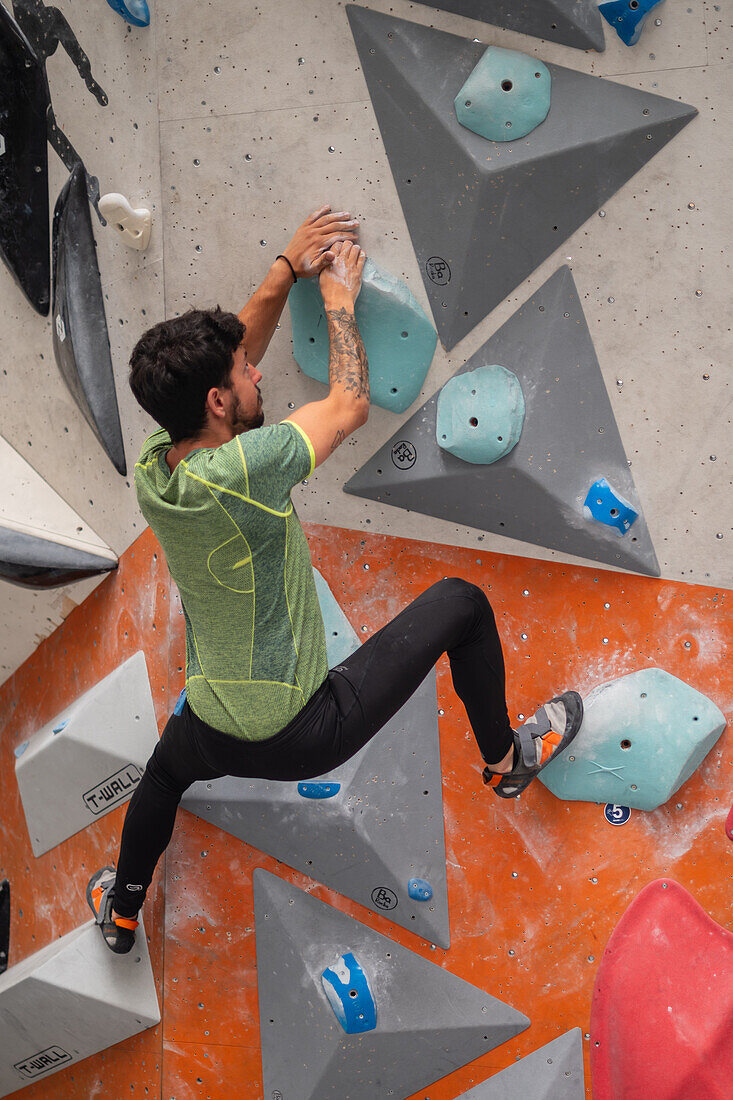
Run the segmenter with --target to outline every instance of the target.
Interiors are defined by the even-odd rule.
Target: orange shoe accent
[[[498,785],[504,777],[503,774],[494,774],[488,781],[488,785],[494,787],[498,786]]]
[[[542,740],[542,747],[541,764],[544,764],[551,756],[557,746],[562,740],[562,735],[550,731]]]
[[[138,926],[138,922],[134,920],[120,917],[114,918],[114,923],[119,927],[134,931]]]

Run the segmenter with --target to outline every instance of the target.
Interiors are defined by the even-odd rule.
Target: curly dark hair
[[[235,314],[217,308],[208,310],[192,309],[180,316],[156,324],[140,337],[131,355],[129,381],[134,396],[143,409],[167,430],[174,445],[182,440],[197,438],[206,422],[206,396],[212,387],[226,388],[229,383],[234,353],[244,338],[245,326]]]

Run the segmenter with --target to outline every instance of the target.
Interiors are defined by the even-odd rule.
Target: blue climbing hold
[[[490,464],[509,453],[519,440],[524,422],[525,404],[521,386],[516,374],[499,365],[486,365],[455,376],[445,384],[439,395],[437,404],[436,437],[439,446],[465,461],[476,464]]]
[[[592,484],[587,494],[584,505],[594,519],[606,525],[616,527],[623,536],[638,517],[638,512],[623,498],[613,490],[605,478],[601,478]]]
[[[147,27],[150,23],[150,13],[146,0],[107,0],[110,7],[127,21],[133,25],[139,27]]]
[[[333,782],[302,782],[298,784],[298,793],[305,798],[315,800],[320,800],[334,797],[340,790],[341,784]]]
[[[437,334],[430,321],[405,284],[367,259],[363,272],[361,290],[355,305],[355,315],[363,340],[369,363],[371,402],[398,414],[404,412],[418,397],[435,352]],[[329,344],[328,327],[317,279],[300,279],[290,292],[289,299],[293,336],[293,354],[301,370],[310,377],[324,383],[329,382]]]
[[[373,1030],[376,1026],[376,1005],[365,973],[353,954],[349,952],[340,957],[333,967],[326,968],[322,974],[322,984],[327,997],[337,1019],[347,1034],[355,1034]]]
[[[504,142],[523,138],[537,127],[548,115],[551,103],[551,75],[546,65],[537,59],[520,52],[491,46],[484,53],[454,100],[456,115],[461,125],[489,140]]]
[[[174,708],[174,715],[179,717],[182,713],[186,702],[186,688],[184,687],[179,694],[176,704]]]
[[[650,811],[666,802],[695,771],[725,729],[726,719],[715,703],[683,681],[659,668],[646,668],[597,687],[584,700],[584,714],[582,726],[570,749],[553,760],[539,775],[539,780],[558,798],[580,800]]]
[[[599,11],[616,32],[624,44],[628,46],[636,44],[642,32],[647,15],[659,4],[662,0],[608,0],[610,1],[599,5]]]
[[[18,745],[14,750],[14,754],[16,758],[20,758],[29,746],[30,742],[27,740]]]
[[[53,726],[52,733],[57,734],[61,732],[65,729],[68,724],[68,720],[64,720],[54,727]]]
[[[410,898],[417,901],[429,901],[433,896],[433,891],[430,883],[423,879],[415,877],[408,880],[408,893]]]

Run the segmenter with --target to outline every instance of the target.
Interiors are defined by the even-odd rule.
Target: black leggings
[[[293,782],[326,775],[360,750],[408,700],[444,652],[448,652],[454,689],[463,703],[484,762],[497,764],[514,744],[505,701],[505,674],[502,650],[491,606],[481,588],[458,578],[446,578],[429,588],[331,672],[303,709],[276,735],[264,741],[246,741],[212,728],[198,718],[186,703],[181,716],[171,716],[130,802],[125,819],[116,874],[114,909],[122,916],[133,918],[141,907],[159,857],[169,844],[180,799],[190,784],[227,775]]]

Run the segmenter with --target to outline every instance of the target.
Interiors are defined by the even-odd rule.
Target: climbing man
[[[186,630],[186,688],[152,755],[126,813],[117,865],[93,874],[86,895],[110,950],[121,954],[131,949],[139,913],[159,858],[169,842],[182,793],[195,781],[231,776],[295,782],[327,774],[359,751],[408,700],[444,651],[448,654],[454,688],[464,705],[485,765],[484,779],[500,797],[513,798],[576,736],[583,715],[580,695],[570,690],[547,703],[514,732],[506,708],[504,660],[493,613],[482,589],[459,578],[445,578],[430,587],[337,667],[328,670],[324,627],[307,543],[291,499],[291,491],[368,419],[370,397],[368,363],[354,312],[365,260],[355,218],[323,207],[306,219],[239,316],[219,310],[194,310],[154,326],[141,337],[131,356],[130,384],[137,401],[163,427],[146,441],[134,473],[140,509],[159,540],[180,593]],[[259,369],[293,282],[318,276],[330,340],[329,393],[324,399],[306,404],[279,423],[265,426]]]

